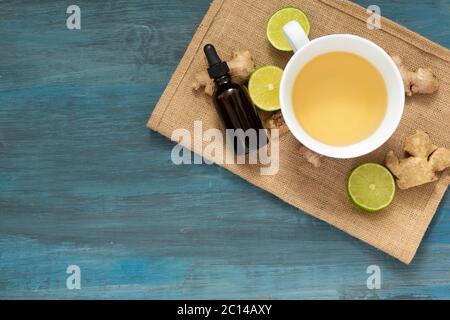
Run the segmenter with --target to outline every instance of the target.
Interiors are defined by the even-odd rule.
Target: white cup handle
[[[299,50],[304,46],[310,41],[307,36],[300,24],[296,21],[289,21],[283,28],[283,32],[286,38],[293,49],[294,53]]]

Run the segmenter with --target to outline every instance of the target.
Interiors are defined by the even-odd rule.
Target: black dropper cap
[[[228,74],[230,70],[226,62],[223,62],[218,55],[216,50],[214,46],[211,44],[207,44],[204,48],[204,52],[206,56],[209,65],[208,72],[209,76],[213,79],[217,79]]]

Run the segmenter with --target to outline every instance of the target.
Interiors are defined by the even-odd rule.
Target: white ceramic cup
[[[281,110],[286,124],[296,139],[309,149],[326,156],[336,158],[352,158],[368,154],[381,146],[390,138],[397,128],[402,117],[405,99],[404,87],[401,75],[394,61],[384,50],[374,43],[366,39],[354,35],[344,34],[327,35],[310,41],[300,25],[294,20],[284,26],[283,31],[295,53],[288,63],[283,74],[280,87],[280,96]],[[292,102],[292,93],[294,82],[302,68],[311,60],[322,54],[336,51],[353,53],[364,58],[374,65],[383,77],[386,85],[388,98],[386,115],[379,127],[371,136],[355,144],[344,146],[335,146],[322,143],[309,135],[301,126],[295,115]]]

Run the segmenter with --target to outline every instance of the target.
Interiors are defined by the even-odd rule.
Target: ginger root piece
[[[410,71],[403,63],[402,58],[396,55],[392,57],[394,61],[397,65],[399,69],[404,82],[405,92],[407,96],[411,96],[414,94],[430,94],[436,92],[439,88],[439,83],[437,79],[430,68],[420,68],[415,72]]]
[[[435,181],[438,179],[426,158],[412,157],[400,160],[396,156],[393,151],[389,151],[386,158],[386,165],[397,178],[397,184],[400,189],[408,189],[417,186]]]
[[[232,78],[232,81],[238,84],[243,84],[247,82],[251,74],[255,69],[255,64],[252,57],[250,52],[248,51],[233,51],[231,60],[227,62],[230,69],[230,74]]]
[[[321,165],[321,159],[323,156],[311,150],[304,146],[299,147],[299,151],[303,158],[306,160],[316,168],[319,168]]]
[[[268,129],[279,129],[279,135],[280,137],[289,132],[289,130],[286,124],[282,115],[281,111],[279,111],[274,113],[267,119],[265,123],[265,127]]]
[[[386,157],[386,165],[397,178],[397,184],[400,189],[406,189],[432,182],[438,180],[436,173],[444,170],[450,167],[450,150],[443,148],[438,148],[432,144],[431,140],[428,134],[422,131],[418,130],[415,134],[408,137],[405,142],[405,150],[411,157],[399,160],[393,151],[389,151]]]
[[[445,148],[438,148],[431,156],[429,160],[429,162],[433,170],[436,172],[444,171],[445,169],[450,167],[450,150]]]
[[[231,60],[227,61],[228,66],[230,69],[230,74],[233,82],[239,84],[243,84],[248,81],[251,74],[255,69],[255,64],[250,52],[248,51],[233,51]],[[202,71],[195,75],[194,79],[192,83],[192,88],[197,91],[201,88],[205,87],[205,94],[212,96],[214,91],[214,82],[209,76],[207,71]]]
[[[207,71],[203,71],[201,72],[196,74],[192,83],[192,88],[197,91],[198,90],[203,87],[204,87],[204,91],[206,95],[212,96],[214,91],[214,84],[213,80],[209,77],[209,75]]]

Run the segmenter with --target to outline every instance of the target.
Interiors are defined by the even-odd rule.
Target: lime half
[[[358,207],[369,212],[375,212],[383,209],[390,205],[395,195],[395,181],[392,175],[388,169],[381,165],[373,163],[368,163],[360,166],[353,170],[348,180],[348,194],[353,203]]]
[[[283,69],[276,66],[268,65],[259,68],[255,71],[254,71],[249,80],[248,86],[249,94],[254,104],[260,109],[266,111],[275,111],[280,110],[280,103],[279,96],[280,84],[283,72]]]
[[[306,15],[300,10],[296,8],[290,7],[281,9],[272,15],[268,22],[267,29],[267,37],[270,43],[277,49],[283,51],[293,51],[289,43],[285,37],[282,28],[289,22],[294,20],[298,22],[303,28],[306,34],[309,35],[310,29],[310,24],[308,19]]]

